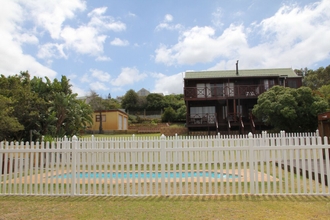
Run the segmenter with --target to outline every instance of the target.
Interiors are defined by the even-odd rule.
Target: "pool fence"
[[[287,133],[283,131],[275,134],[265,132],[261,134],[200,136],[178,136],[140,137],[133,135],[129,137],[103,138],[92,137],[88,138],[64,138],[49,142],[24,143],[20,142],[0,142],[0,195],[31,195],[54,196],[147,196],[214,195],[330,195],[328,184],[330,180],[329,147],[327,137],[321,138],[318,131],[310,133]]]

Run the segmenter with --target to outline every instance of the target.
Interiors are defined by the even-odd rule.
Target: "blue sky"
[[[16,74],[27,69],[32,76],[58,78],[64,75],[69,78],[74,92],[81,96],[86,95],[92,90],[105,97],[110,93],[113,98],[124,95],[130,88],[136,91],[142,88],[167,95],[182,93],[184,72],[188,70],[220,70],[235,69],[236,60],[239,60],[239,69],[268,68],[305,68],[314,69],[330,65],[330,1],[296,0],[224,0],[220,1],[174,0],[163,1],[149,0],[69,0],[2,0],[2,6],[0,10],[0,73],[6,76]]]

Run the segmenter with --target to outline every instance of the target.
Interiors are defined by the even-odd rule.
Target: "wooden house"
[[[102,118],[102,127],[104,132],[107,133],[111,131],[123,131],[128,130],[128,114],[121,110],[116,110],[118,109],[114,110],[105,110],[101,112]],[[93,115],[93,123],[89,129],[87,129],[94,132],[98,132],[99,130],[101,117],[99,112],[94,112]]]
[[[236,63],[236,70],[210,71],[204,71],[186,72],[184,78],[184,98],[187,108],[186,125],[190,133],[197,131],[204,131],[213,134],[218,132],[236,134],[245,134],[250,131],[254,133],[266,128],[264,124],[252,115],[252,109],[257,102],[258,96],[272,87],[278,85],[294,88],[302,87],[302,77],[297,75],[291,68],[265,69],[253,69],[239,70]]]

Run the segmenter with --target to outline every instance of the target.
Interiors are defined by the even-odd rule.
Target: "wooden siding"
[[[187,100],[202,100],[200,99],[209,100],[214,100],[231,98],[233,99],[237,98],[244,99],[256,98],[261,94],[266,91],[265,85],[259,85],[245,85],[223,86],[214,86],[210,87],[206,86],[202,87],[185,87],[184,90],[184,99]],[[270,85],[268,89],[272,87]]]
[[[128,128],[128,115],[125,113],[121,111],[117,110],[110,110],[108,111],[102,111],[102,118],[105,117],[105,121],[102,121],[102,127],[104,131],[117,130],[127,130]],[[93,115],[93,123],[90,129],[90,130],[97,131],[99,130],[100,121],[96,121],[96,118],[99,114],[99,112],[94,112]],[[118,120],[122,119],[121,120],[121,121]]]

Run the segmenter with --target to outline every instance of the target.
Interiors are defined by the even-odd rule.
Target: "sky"
[[[147,0],[55,0],[1,0],[0,17],[0,74],[7,76],[14,75],[26,70],[33,76],[59,80],[63,74],[71,81],[72,90],[80,96],[85,96],[94,91],[104,98],[109,94],[113,98],[124,95],[130,89],[137,91],[143,88],[155,93],[172,94],[183,94],[183,79],[185,71],[220,70],[234,70],[239,59],[239,69],[279,68],[308,69],[316,69],[330,65],[330,0],[204,0],[169,0],[165,1]]]

